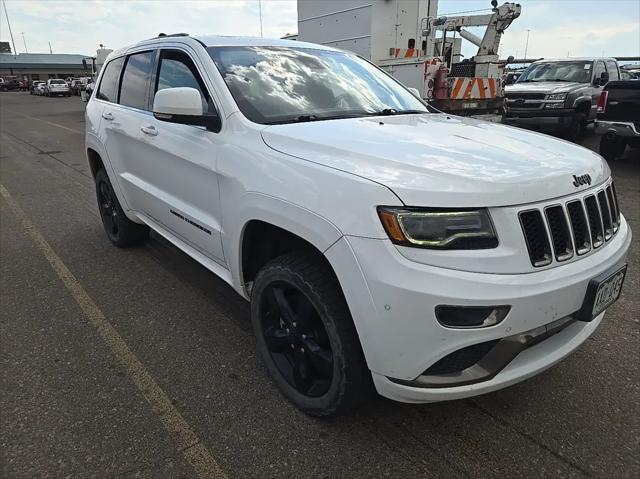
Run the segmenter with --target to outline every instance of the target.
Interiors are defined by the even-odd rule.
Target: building
[[[27,79],[29,82],[39,80],[43,81],[52,78],[61,78],[91,76],[92,61],[90,57],[84,55],[70,54],[47,54],[27,53],[15,54],[0,53],[0,77],[7,78],[15,77],[19,79]],[[86,59],[86,67],[82,62]]]

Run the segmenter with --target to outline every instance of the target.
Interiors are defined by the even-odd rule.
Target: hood
[[[419,114],[333,120],[268,126],[261,131],[264,142],[274,150],[366,178],[389,187],[406,205],[444,207],[481,207],[516,205],[559,197],[586,189],[589,185],[574,186],[574,176],[591,175],[591,187],[606,180],[611,172],[601,157],[587,149],[544,135],[498,124],[442,114]]]
[[[580,87],[588,86],[588,84],[573,82],[531,82],[529,83],[517,83],[505,86],[505,91],[507,94],[520,93],[543,93],[547,94],[558,93],[563,93],[575,90]]]

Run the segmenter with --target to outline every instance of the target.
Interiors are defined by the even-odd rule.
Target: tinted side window
[[[122,79],[119,102],[120,104],[145,110],[149,109],[148,101],[149,81],[153,64],[154,56],[154,52],[145,52],[141,53],[133,54],[128,57],[124,72]]]
[[[117,103],[118,91],[120,72],[124,61],[124,57],[120,57],[109,62],[105,67],[105,71],[102,77],[96,97],[99,99],[115,103]]]
[[[605,72],[605,67],[603,62],[601,61],[597,61],[595,65],[594,75],[594,79],[596,78],[600,78],[602,73]]]
[[[162,52],[157,83],[155,91],[161,90],[166,88],[183,87],[191,87],[199,90],[203,100],[203,112],[214,112],[214,107],[206,88],[192,60],[184,52],[166,50]]]
[[[615,62],[611,61],[606,61],[606,65],[609,76],[609,80],[611,81],[618,80],[620,79],[617,66]]]

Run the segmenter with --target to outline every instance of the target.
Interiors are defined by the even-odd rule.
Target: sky
[[[54,53],[74,53],[93,55],[99,44],[103,44],[108,48],[118,48],[158,34],[177,32],[260,36],[261,30],[258,0],[5,0],[17,51],[23,53],[26,47],[30,53],[48,53],[50,41]],[[527,33],[529,29],[528,57],[604,56],[640,56],[640,0],[518,0],[522,7],[522,14],[503,35],[501,46],[501,57],[524,56]],[[262,34],[267,37],[278,37],[297,31],[297,17],[296,0],[262,0]],[[439,0],[439,15],[486,8],[490,0]],[[0,16],[0,41],[10,41],[4,9]],[[478,48],[464,41],[463,54],[468,57],[473,55]]]

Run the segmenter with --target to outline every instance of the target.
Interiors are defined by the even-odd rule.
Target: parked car
[[[516,82],[521,75],[523,71],[524,70],[518,70],[516,71],[511,71],[506,74],[505,79],[505,83],[506,85],[510,85]]]
[[[34,94],[38,96],[43,96],[45,93],[46,82],[37,82],[37,83],[34,90]]]
[[[347,51],[296,41],[176,35],[149,40],[111,53],[86,108],[86,149],[106,236],[118,248],[144,243],[151,228],[220,277],[250,303],[253,329],[268,372],[284,395],[305,413],[322,416],[347,411],[365,399],[373,386],[381,395],[403,402],[431,402],[472,396],[503,388],[547,369],[580,346],[598,327],[608,306],[616,300],[623,284],[631,231],[619,209],[609,167],[600,156],[584,148],[540,134],[434,111],[383,70]]]
[[[38,80],[33,80],[35,81],[32,81],[29,91],[31,95],[37,94],[36,92],[38,84],[42,83],[44,83]]]
[[[88,79],[88,82],[85,88],[85,89],[89,95],[91,95],[95,87],[95,81],[92,79]]]
[[[536,129],[548,132],[561,133],[568,139],[575,141],[579,138],[588,123],[594,121],[596,116],[596,105],[603,86],[610,80],[619,80],[618,64],[614,58],[572,58],[557,60],[542,60],[532,63],[518,79],[516,83],[505,87],[506,102],[502,120],[505,124]]]
[[[61,79],[48,79],[43,91],[46,96],[71,96],[71,91],[66,81]]]
[[[4,80],[4,82],[0,83],[0,91],[19,91],[21,87],[20,81],[16,79],[10,79],[8,80]]]
[[[596,133],[601,135],[600,148],[600,154],[609,161],[622,157],[627,146],[640,147],[640,81],[634,80],[622,80],[620,81],[611,81],[606,85],[601,93],[597,108]]]

